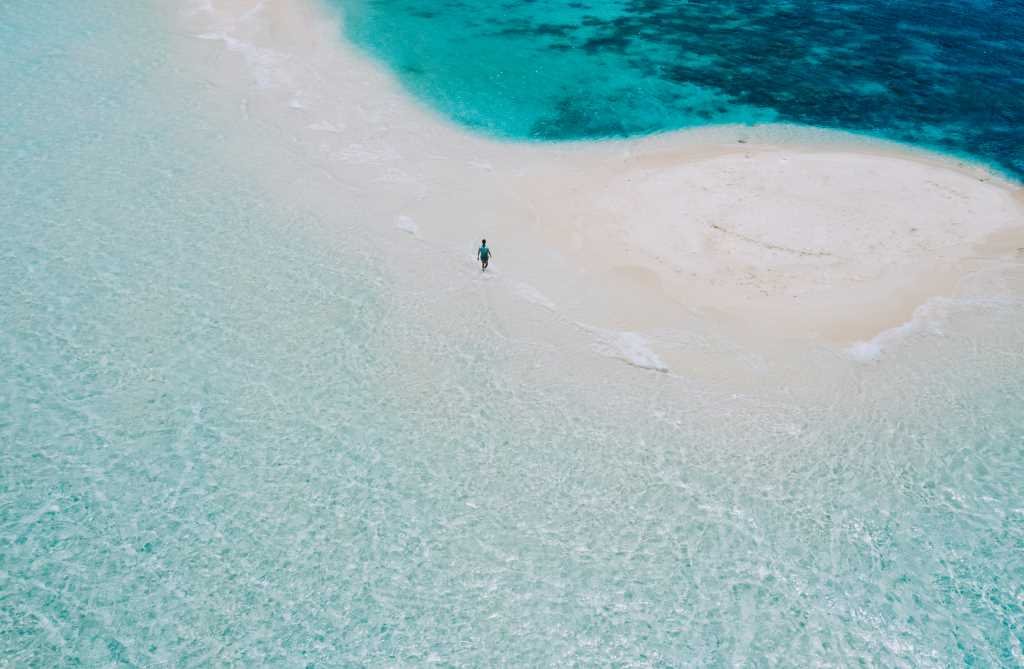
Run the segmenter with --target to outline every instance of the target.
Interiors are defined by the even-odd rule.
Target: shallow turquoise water
[[[737,665],[1010,666],[1020,663],[1024,585],[1024,381],[1020,305],[965,312],[963,326],[909,336],[901,353],[880,366],[854,367],[812,400],[783,388],[743,394],[621,366],[598,367],[587,357],[478,325],[488,306],[471,284],[440,292],[431,277],[390,277],[384,257],[394,252],[353,215],[324,218],[312,207],[263,192],[258,165],[284,160],[274,129],[248,127],[198,103],[207,84],[170,57],[168,18],[147,7],[100,1],[76,4],[36,1],[0,5],[1,71],[9,93],[0,102],[0,481],[0,664],[15,666],[264,666],[527,665],[733,666]],[[835,365],[835,352],[811,350],[807,365]],[[440,320],[455,301],[460,319]]]
[[[460,123],[506,137],[557,140],[633,135],[717,123],[788,122],[862,132],[975,157],[1021,178],[1024,174],[1024,12],[1022,2],[959,2],[854,0],[845,2],[776,1],[702,2],[679,0],[538,0],[527,2],[447,0],[426,6],[413,0],[330,0],[345,11],[347,34],[390,66],[413,93]]]

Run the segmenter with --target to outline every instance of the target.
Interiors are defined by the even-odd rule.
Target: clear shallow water
[[[972,156],[1021,178],[1024,172],[1024,2],[851,1],[847,2],[688,2],[680,0],[538,0],[530,2],[440,1],[427,6],[413,0],[330,0],[345,10],[347,35],[390,65],[411,91],[458,122],[502,136],[548,140],[582,139],[640,134],[717,123],[789,122],[856,131]]]
[[[445,257],[404,258],[408,271],[392,276],[388,259],[402,249],[372,236],[359,216],[320,211],[262,189],[262,165],[288,164],[290,139],[275,128],[238,123],[236,100],[215,109],[207,82],[169,54],[180,31],[146,8],[102,1],[78,4],[35,1],[0,6],[1,72],[9,93],[0,101],[0,495],[0,663],[15,666],[318,666],[623,664],[641,666],[732,665],[1009,666],[1020,663],[1024,585],[1024,385],[1020,305],[966,312],[958,322],[912,334],[882,365],[848,365],[831,351],[807,351],[807,366],[834,372],[837,383],[814,394],[779,387],[743,394],[617,365],[596,366],[586,347],[564,349],[479,324],[491,306],[480,286],[441,271]]]

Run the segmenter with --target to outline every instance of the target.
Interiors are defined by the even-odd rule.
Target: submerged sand
[[[981,167],[934,154],[835,132],[780,126],[710,128],[628,140],[551,144],[505,142],[473,134],[444,120],[410,97],[386,70],[341,40],[341,18],[313,2],[213,0],[194,4],[184,18],[194,52],[207,63],[211,83],[238,105],[223,112],[281,135],[283,149],[304,153],[305,173],[281,175],[282,183],[320,181],[329,188],[301,188],[305,196],[323,199],[324,208],[394,233],[396,253],[414,257],[419,247],[447,253],[453,263],[430,272],[479,273],[472,261],[480,237],[488,237],[495,252],[489,287],[598,331],[672,330],[698,319],[753,338],[809,339],[850,345],[904,324],[932,297],[955,295],[964,278],[987,268],[1024,265],[1024,194],[1021,187]]]

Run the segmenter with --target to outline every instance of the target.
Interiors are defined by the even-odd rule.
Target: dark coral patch
[[[464,123],[501,134],[555,140],[649,132],[712,122],[777,120],[854,130],[973,154],[1019,175],[1024,161],[1024,10],[1018,2],[984,4],[906,0],[898,3],[867,0],[835,2],[739,0],[729,3],[696,0],[514,1],[442,0],[427,7],[415,0],[335,0],[345,3],[355,37],[395,64],[410,88]],[[503,73],[501,77],[477,76],[479,71]],[[423,19],[430,19],[430,32],[423,32]]]

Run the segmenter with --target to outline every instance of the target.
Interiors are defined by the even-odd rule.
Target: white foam
[[[979,308],[990,309],[1007,308],[1018,309],[1024,305],[1024,301],[1012,296],[987,296],[985,297],[964,297],[958,298],[934,297],[916,308],[910,320],[896,327],[882,331],[870,340],[858,342],[850,346],[847,350],[848,356],[860,362],[870,362],[878,359],[883,353],[897,347],[909,334],[922,333],[933,336],[944,336],[942,327],[953,312],[962,309]]]
[[[400,215],[396,218],[395,227],[415,237],[419,238],[419,229],[417,223],[411,217],[404,215]]]
[[[218,41],[219,40],[224,41],[230,48],[231,44],[230,40],[235,42],[239,42],[225,33],[211,32],[196,34],[197,39]]]
[[[901,325],[881,332],[870,340],[857,342],[850,346],[847,350],[848,355],[853,359],[859,362],[871,362],[881,357],[883,349],[892,347],[901,339],[915,329],[916,324],[914,318]]]
[[[642,368],[663,372],[667,372],[668,368],[660,358],[651,348],[647,340],[639,334],[632,332],[621,332],[616,340],[622,358],[630,364]]]
[[[525,283],[518,283],[514,289],[514,293],[519,297],[527,301],[545,308],[552,311],[556,309],[556,305],[542,293],[532,286]]]
[[[958,305],[978,304],[976,300],[962,300],[940,297],[935,297],[917,307],[908,321],[898,326],[882,331],[869,340],[856,342],[847,349],[848,356],[859,362],[871,362],[879,359],[885,351],[894,349],[910,334],[922,331],[935,336],[942,336],[941,322],[947,317],[951,308]]]
[[[596,335],[595,349],[601,354],[621,360],[635,367],[661,372],[668,372],[669,368],[652,349],[647,339],[637,332],[604,330],[579,324],[580,326]]]

